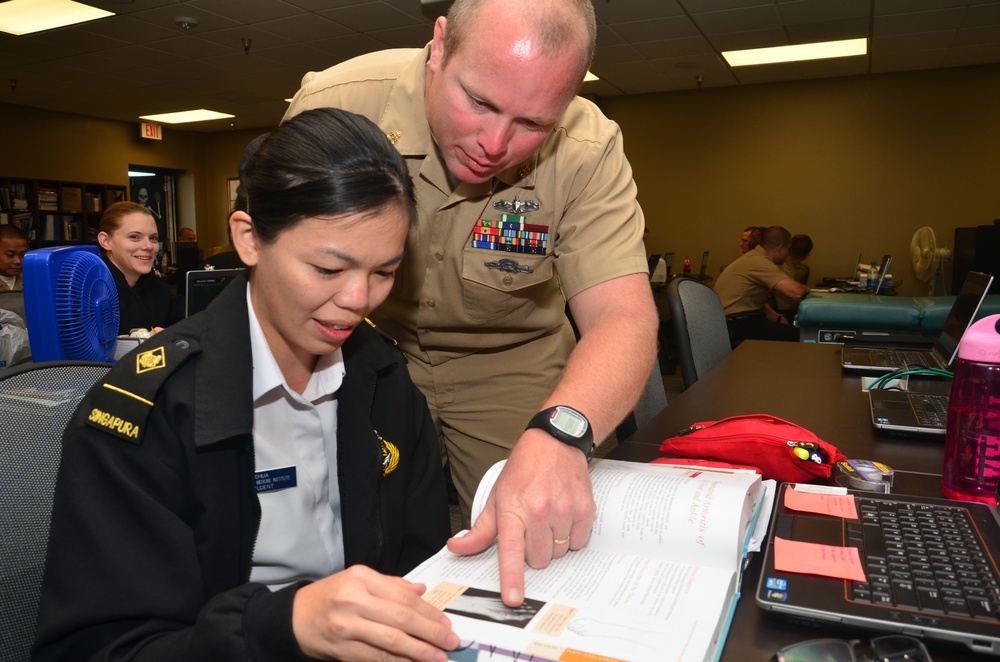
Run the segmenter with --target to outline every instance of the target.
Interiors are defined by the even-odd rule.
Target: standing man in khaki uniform
[[[590,0],[457,0],[446,18],[437,19],[432,42],[422,50],[393,50],[366,55],[306,77],[285,118],[314,107],[338,106],[372,118],[406,158],[416,186],[419,220],[391,295],[374,316],[379,326],[396,338],[408,357],[411,375],[428,399],[467,518],[478,480],[495,461],[510,457],[471,533],[449,543],[455,553],[477,554],[499,536],[501,585],[504,602],[515,607],[523,601],[523,563],[538,568],[586,544],[596,511],[587,469],[591,438],[598,445],[633,406],[651,369],[656,350],[657,315],[651,297],[642,233],[644,222],[619,129],[592,104],[575,96],[592,58],[596,28]],[[582,337],[577,345],[565,314],[566,301]]]

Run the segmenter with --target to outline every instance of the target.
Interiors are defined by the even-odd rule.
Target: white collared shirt
[[[320,359],[302,395],[289,388],[271,351],[255,314],[248,284],[247,297],[253,364],[253,384],[255,477],[261,509],[261,520],[253,555],[251,581],[263,583],[275,590],[300,579],[317,580],[345,568],[336,457],[337,394],[345,373],[342,352],[338,350]]]

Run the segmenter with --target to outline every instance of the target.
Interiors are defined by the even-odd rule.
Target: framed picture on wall
[[[228,178],[227,181],[228,205],[227,210],[227,214],[231,212],[234,208],[237,196],[237,188],[239,184],[239,178]]]

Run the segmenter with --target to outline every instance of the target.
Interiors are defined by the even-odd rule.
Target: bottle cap
[[[959,345],[958,358],[967,361],[982,363],[995,363],[1000,364],[1000,314],[986,316],[972,324],[963,335]]]

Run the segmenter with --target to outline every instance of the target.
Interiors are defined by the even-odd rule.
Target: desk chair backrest
[[[28,661],[35,631],[41,582],[43,573],[55,481],[60,459],[63,430],[83,395],[108,372],[111,364],[86,362],[50,362],[0,370],[0,597],[0,661]]]
[[[631,412],[616,428],[616,437],[619,442],[623,442],[667,406],[666,393],[658,359],[654,361],[654,365],[638,401]]]
[[[672,318],[671,322],[677,345],[678,362],[681,368],[685,388],[688,388],[729,353],[731,349],[726,318],[720,299],[712,289],[698,280],[685,278],[676,278],[667,285],[666,294]]]

